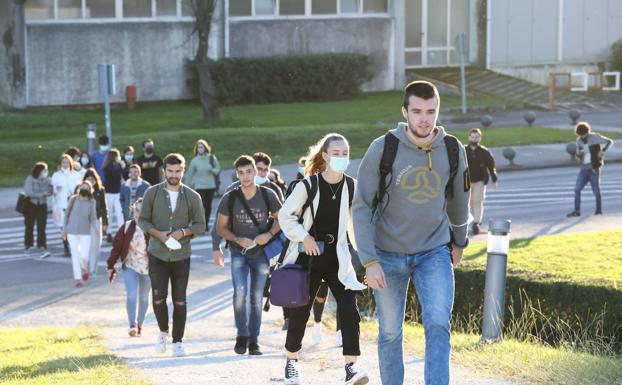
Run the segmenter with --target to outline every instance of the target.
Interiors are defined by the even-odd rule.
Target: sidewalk
[[[504,148],[500,147],[491,147],[497,166],[498,172],[538,169],[556,167],[577,167],[577,164],[566,151],[566,147],[567,143],[557,143],[559,144],[513,146],[517,154],[514,160],[515,166],[511,166],[508,161],[504,158],[502,153]],[[0,189],[0,217],[15,216],[16,214],[14,210],[18,194],[22,191],[22,187]],[[618,144],[614,144],[606,153],[605,158],[606,163],[622,162],[622,145]],[[273,167],[278,169],[286,181],[290,181],[294,179],[296,175],[298,166],[295,164],[289,164],[285,165],[276,165]],[[233,169],[222,170],[221,177],[222,184],[221,191],[232,181]],[[357,171],[360,163],[360,159],[353,159],[348,169],[348,174],[356,176]]]
[[[34,326],[96,324],[105,326],[102,331],[103,343],[114,354],[119,356],[142,377],[156,385],[180,385],[209,383],[215,385],[254,385],[283,383],[285,332],[275,325],[281,318],[281,308],[272,307],[270,313],[264,313],[260,343],[265,354],[259,357],[239,356],[233,352],[235,337],[229,264],[223,270],[208,262],[197,262],[192,265],[188,296],[188,321],[184,340],[187,356],[183,358],[172,358],[169,351],[159,355],[152,350],[158,329],[150,308],[143,337],[131,339],[127,336],[124,289],[121,280],[109,285],[101,274],[83,290],[72,289],[70,279],[53,284],[24,285],[13,289],[0,303],[0,326]],[[341,384],[344,375],[340,349],[333,346],[334,334],[326,330],[322,344],[312,345],[310,337],[311,329],[307,329],[301,360],[302,384]],[[511,385],[508,381],[479,377],[468,369],[453,365],[451,384],[489,385]],[[370,373],[370,384],[380,384],[375,341],[361,341],[361,363]],[[423,359],[408,354],[405,358],[407,382],[411,384],[423,384]],[[47,293],[44,299],[40,298],[42,292]]]

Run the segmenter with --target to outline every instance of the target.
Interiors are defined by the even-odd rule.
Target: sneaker
[[[603,215],[603,214],[602,210],[596,210],[594,214],[595,215]]]
[[[82,288],[84,285],[82,281],[76,281],[75,283],[75,287],[78,288]]]
[[[343,345],[342,335],[341,330],[338,330],[335,335],[335,343],[336,347],[342,347]]]
[[[472,226],[472,231],[473,235],[478,235],[480,232],[480,227],[478,223],[473,223]]]
[[[143,326],[139,325],[137,327],[137,335],[139,338],[142,334],[142,327]]]
[[[25,256],[30,256],[31,254],[31,249],[33,248],[29,247],[26,247],[25,250]]]
[[[128,331],[128,335],[131,337],[136,337],[138,335],[138,331],[137,327],[133,326],[131,327],[130,327]]]
[[[44,249],[42,249],[41,252],[40,259],[44,259],[50,257],[51,255],[51,254],[48,250]]]
[[[313,341],[317,344],[321,343],[322,339],[322,326],[321,322],[315,322],[313,327],[312,334]]]
[[[252,342],[248,344],[249,355],[261,355],[263,354],[260,347],[258,343]]]
[[[235,353],[239,354],[241,355],[246,353],[248,344],[248,337],[244,336],[238,336],[236,339],[236,343],[234,349]]]
[[[164,353],[166,350],[166,346],[168,334],[169,333],[160,331],[158,338],[154,347],[156,352],[159,353]]]
[[[113,242],[113,238],[111,234],[107,234],[106,239],[107,243],[111,243]]]
[[[285,318],[284,321],[282,328],[283,331],[287,331],[288,329],[289,323],[289,319],[287,318]]]
[[[369,383],[369,378],[367,374],[363,369],[359,367],[357,363],[350,363],[345,365],[345,370],[346,374],[345,381],[345,385],[363,385]]]
[[[84,281],[88,281],[89,277],[89,275],[88,271],[83,271],[82,274],[82,280]]]
[[[296,385],[300,384],[300,375],[299,364],[297,359],[287,359],[285,370],[285,379],[284,383],[288,385]]]
[[[569,213],[565,216],[570,217],[579,217],[581,215],[580,212],[576,211],[573,211]]]
[[[182,342],[176,342],[172,343],[173,352],[173,356],[176,357],[183,357],[186,355],[185,350],[182,344]]]

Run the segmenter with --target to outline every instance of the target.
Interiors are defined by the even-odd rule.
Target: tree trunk
[[[199,84],[200,101],[202,108],[204,121],[208,122],[217,118],[219,114],[218,106],[215,97],[215,85],[208,67],[207,63],[195,63]]]

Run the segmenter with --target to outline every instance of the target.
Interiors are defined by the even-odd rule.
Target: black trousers
[[[34,227],[36,222],[37,232],[37,248],[47,248],[46,236],[47,214],[47,204],[31,204],[24,214],[25,230],[24,243],[26,248],[32,247],[34,243]]]
[[[211,214],[212,201],[215,193],[215,189],[198,189],[196,190],[201,197],[204,208],[205,213],[206,227],[206,231],[209,231],[209,221]]]
[[[322,282],[315,297],[313,305],[314,321],[317,323],[321,322],[323,313],[328,295],[328,290],[329,290],[327,282]],[[339,314],[337,310],[336,321],[336,329],[337,331],[341,330],[341,326]],[[321,302],[317,301],[317,299],[322,299],[325,301]]]
[[[165,332],[169,331],[168,308],[166,301],[168,293],[169,279],[171,284],[173,307],[173,329],[172,334],[173,342],[181,342],[184,335],[187,312],[186,297],[186,292],[189,278],[190,264],[190,258],[181,261],[169,262],[164,261],[152,255],[149,255],[149,273],[152,289],[153,308],[158,324],[160,331]],[[184,304],[182,305],[176,304],[178,302]],[[157,304],[156,301],[162,301]]]
[[[314,257],[310,274],[310,290],[311,296],[318,292],[322,279],[326,282],[337,302],[338,316],[341,322],[343,343],[343,355],[352,356],[360,356],[359,338],[360,334],[360,317],[356,301],[356,292],[345,289],[344,285],[338,280],[338,264],[336,255],[325,254],[318,257]],[[314,299],[313,297],[306,306],[290,309],[290,318],[285,347],[290,352],[298,352],[302,347],[301,343],[305,334],[306,324],[310,316],[310,311],[313,305]],[[301,254],[296,263],[308,266],[308,256]]]

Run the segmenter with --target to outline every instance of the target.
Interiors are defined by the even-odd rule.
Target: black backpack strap
[[[347,175],[343,175],[345,176],[348,189],[349,197],[349,206],[351,209],[354,196],[354,192],[355,188],[354,179],[351,177]]]
[[[398,151],[399,139],[389,131],[385,135],[384,147],[382,157],[379,166],[379,176],[378,189],[372,203],[372,219],[374,216],[378,209],[378,207],[382,202],[386,193],[387,188],[391,183],[392,179],[391,177],[387,183],[386,177],[392,174],[393,165]]]
[[[454,194],[453,187],[453,183],[456,176],[458,172],[459,166],[459,149],[461,145],[458,139],[454,136],[450,135],[446,135],[444,138],[444,142],[447,150],[448,159],[450,168],[450,175],[446,186],[445,193],[445,198],[453,198]]]

